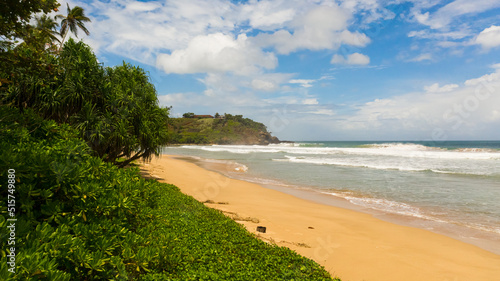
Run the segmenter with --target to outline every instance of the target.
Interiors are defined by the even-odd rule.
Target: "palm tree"
[[[38,50],[43,50],[47,49],[47,45],[51,46],[55,41],[60,42],[56,36],[58,33],[56,29],[58,25],[56,21],[52,18],[44,14],[44,15],[35,17],[36,23],[35,25],[28,25],[21,29],[20,28],[19,37],[23,39],[23,43],[26,45],[31,46]]]
[[[58,24],[55,20],[55,19],[48,16],[44,14],[45,15],[39,16],[41,17],[36,17],[36,29],[43,44],[48,44],[52,45],[54,41],[55,42],[59,42],[59,39],[55,36],[59,34],[56,30]]]
[[[72,32],[78,38],[77,32],[79,27],[87,35],[91,34],[85,26],[83,22],[89,22],[92,20],[85,16],[84,9],[76,5],[72,10],[67,3],[67,16],[61,15],[57,15],[56,18],[60,18],[62,19],[61,23],[61,27],[60,34],[62,38],[61,45],[61,50],[64,43],[68,30]]]

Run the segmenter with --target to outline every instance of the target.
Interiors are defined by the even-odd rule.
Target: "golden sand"
[[[371,215],[345,209],[320,204],[251,183],[226,177],[218,173],[201,168],[192,163],[164,155],[143,166],[151,175],[179,187],[182,192],[189,195],[211,207],[220,210],[266,241],[291,248],[300,254],[314,260],[325,267],[334,276],[340,277],[344,281],[410,281],[414,280],[459,281],[489,281],[500,280],[500,256],[477,247],[430,231],[395,224],[375,218]],[[256,232],[257,226],[266,226],[266,233]]]

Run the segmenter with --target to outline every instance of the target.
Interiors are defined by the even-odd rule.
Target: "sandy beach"
[[[471,280],[500,280],[500,256],[477,247],[430,231],[395,224],[378,219],[371,215],[346,209],[321,204],[247,182],[228,178],[218,173],[207,170],[187,161],[176,159],[172,156],[164,155],[142,166],[152,176],[164,182],[176,185],[185,193],[213,208],[220,210],[266,241],[290,248],[302,255],[310,258],[322,265],[334,276],[340,277],[344,281],[431,280],[448,281]],[[257,225],[266,227],[266,233],[256,232]]]

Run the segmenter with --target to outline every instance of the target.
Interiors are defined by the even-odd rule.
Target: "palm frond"
[[[87,28],[86,29],[84,22],[91,22],[90,18],[86,17],[84,11],[83,7],[76,6],[71,9],[67,3],[68,12],[66,16],[61,15],[57,15],[56,18],[60,18],[62,19],[61,23],[61,27],[60,34],[63,38],[61,44],[63,44],[65,38],[69,30],[78,38],[78,29],[80,29],[87,35],[91,34]]]
[[[87,35],[91,34],[90,33],[83,23],[80,21],[78,21],[77,24],[80,29]]]

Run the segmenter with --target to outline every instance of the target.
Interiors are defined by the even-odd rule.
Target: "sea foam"
[[[454,159],[500,159],[500,152],[494,150],[490,150],[475,148],[452,150],[448,150],[439,148],[429,147],[417,144],[388,143],[386,144],[379,144],[365,145],[362,147],[306,147],[287,144],[271,145],[268,146],[256,145],[249,146],[245,145],[222,145],[200,146],[183,146],[183,148],[194,149],[216,152],[226,152],[239,154],[260,153],[279,153],[298,154],[321,155],[361,155],[384,156],[388,156],[412,158]]]

